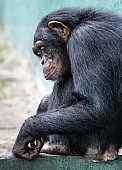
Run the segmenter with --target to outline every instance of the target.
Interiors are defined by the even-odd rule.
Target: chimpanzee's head
[[[33,52],[38,56],[41,58],[41,62],[43,69],[43,73],[46,80],[54,80],[52,81],[59,80],[57,81],[63,80],[61,79],[70,75],[70,63],[69,58],[67,52],[67,42],[70,31],[68,27],[61,22],[57,21],[50,21],[48,22],[43,20],[40,24],[39,24],[35,33],[34,40]]]

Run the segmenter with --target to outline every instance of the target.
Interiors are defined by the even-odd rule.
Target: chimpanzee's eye
[[[43,46],[42,45],[41,50],[44,51],[45,47]]]
[[[39,52],[38,50],[37,54],[40,58],[41,56],[44,52],[45,47],[44,46],[40,47],[42,46],[38,47],[39,48]]]
[[[43,45],[41,48],[40,46],[41,54],[44,53],[45,47]]]

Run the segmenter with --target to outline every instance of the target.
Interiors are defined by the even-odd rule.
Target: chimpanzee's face
[[[50,46],[47,46],[47,44],[44,44],[44,42],[40,40],[37,40],[33,48],[33,52],[38,56],[40,57],[42,66],[43,68],[43,73],[46,80],[52,80],[54,81],[60,79],[60,76],[61,78],[63,72],[63,68],[61,63],[61,59],[58,53],[58,49],[57,51],[54,47]]]
[[[69,74],[70,70],[70,63],[69,58],[67,54],[67,40],[69,33],[69,29],[63,23],[55,21],[50,21],[46,27],[45,26],[41,26],[41,24],[39,24],[35,33],[34,40],[33,52],[38,56],[41,58],[41,62],[43,69],[43,73],[46,80],[54,80],[52,81],[58,80],[58,81],[60,80]]]

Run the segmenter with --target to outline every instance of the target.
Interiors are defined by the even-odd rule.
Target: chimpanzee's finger
[[[34,141],[30,143],[30,148],[35,149],[35,142]]]
[[[33,159],[37,156],[39,155],[40,151],[43,146],[44,142],[43,138],[38,139],[40,138],[36,139],[36,143],[35,148],[34,150],[29,150],[28,153],[22,155],[23,157],[24,158],[28,160],[32,160]]]
[[[44,142],[43,138],[37,138],[36,140],[36,144],[35,149],[40,150],[41,150],[41,149],[43,146]]]
[[[25,159],[30,160],[34,159],[35,157],[39,155],[41,149],[44,143],[44,142],[43,138],[38,139],[40,138],[36,139],[36,144],[33,142],[30,143],[30,145],[34,146],[34,150],[33,148],[29,148],[27,145],[23,144],[24,145],[19,148],[19,153],[18,151],[17,156]],[[23,147],[26,146],[25,148]]]
[[[33,150],[29,151],[25,153],[19,154],[19,157],[29,160],[30,160],[34,159],[37,155],[38,154],[34,151],[36,150]]]
[[[39,150],[37,149],[33,149],[28,147],[24,148],[23,147],[19,147],[18,150],[17,150],[15,155],[18,157],[23,158],[28,160],[32,160],[33,159],[39,154]]]

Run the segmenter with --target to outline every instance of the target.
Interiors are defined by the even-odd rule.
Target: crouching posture
[[[20,130],[13,148],[13,154],[16,156],[31,160],[37,156],[41,152],[53,154],[74,155],[80,155],[95,160],[103,160],[101,161],[113,160],[117,158],[119,148],[122,147],[122,18],[109,12],[97,11],[90,9],[75,9],[69,8],[67,9],[62,9],[51,13],[44,17],[39,24],[35,33],[34,40],[33,52],[40,58],[43,69],[43,73],[46,80],[50,80],[55,81],[52,94],[44,97],[39,106],[36,115],[26,120]]]

